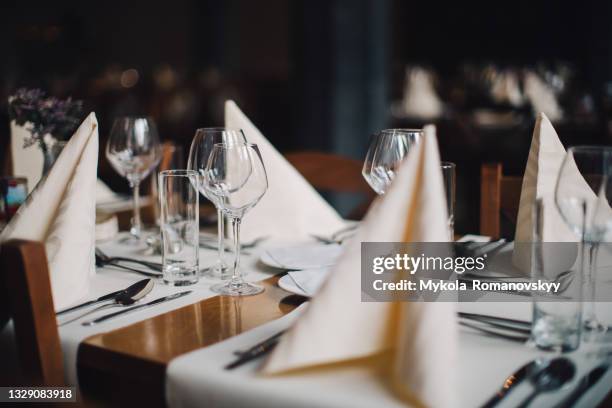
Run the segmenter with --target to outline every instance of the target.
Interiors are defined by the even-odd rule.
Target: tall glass
[[[391,183],[399,166],[408,153],[412,146],[416,145],[423,138],[423,130],[419,129],[388,129],[380,131],[378,134],[372,136],[370,144],[364,163],[362,174],[366,181],[378,195],[384,194]]]
[[[106,156],[112,166],[120,175],[128,180],[133,193],[133,215],[130,233],[132,237],[131,242],[140,244],[141,238],[142,224],[140,214],[139,185],[159,163],[162,155],[161,145],[154,122],[150,118],[128,117],[115,119],[106,148]]]
[[[558,295],[565,295],[570,298],[564,301],[558,300],[551,300],[551,294],[534,292],[533,297],[533,317],[531,333],[531,340],[538,348],[560,352],[572,351],[578,348],[580,344],[582,328],[581,278],[573,279],[576,275],[580,276],[582,259],[572,267],[557,261],[573,249],[567,246],[576,246],[572,242],[545,242],[543,235],[544,225],[544,202],[539,198],[534,205],[533,214],[532,270],[532,283],[559,284],[559,288],[564,287],[563,293]]]
[[[234,257],[232,278],[226,283],[221,283],[210,287],[214,292],[226,295],[237,296],[253,295],[262,292],[264,288],[244,281],[240,267],[240,228],[241,220],[248,211],[256,205],[266,192],[268,185],[266,172],[261,155],[256,144],[232,144],[216,144],[209,158],[204,177],[204,185],[210,195],[215,197],[221,209],[232,221],[234,244]]]
[[[209,274],[216,278],[227,279],[231,276],[225,258],[225,233],[224,216],[220,206],[215,196],[209,194],[205,188],[202,179],[211,153],[215,144],[220,143],[228,143],[232,144],[241,143],[246,143],[246,139],[242,130],[238,129],[231,129],[220,127],[214,128],[202,128],[197,130],[192,142],[190,149],[187,168],[198,172],[199,178],[199,192],[213,203],[217,209],[218,227],[218,259],[216,265],[211,268]]]
[[[454,216],[455,204],[456,182],[456,165],[451,162],[441,162],[441,167],[446,197],[448,217],[449,240],[454,242]]]
[[[612,202],[612,147],[602,146],[579,146],[569,148],[560,169],[555,190],[555,202],[563,219],[574,233],[581,239],[582,245],[588,252],[588,261],[585,268],[584,278],[584,314],[583,319],[586,331],[584,341],[598,341],[603,333],[608,330],[608,326],[600,321],[595,310],[595,302],[597,283],[597,255],[601,242],[611,242],[612,222],[612,210],[610,206]]]
[[[158,176],[160,212],[160,225],[162,240],[163,281],[175,286],[182,286],[197,283],[199,276],[199,207],[198,174],[191,170],[169,170],[160,172]]]

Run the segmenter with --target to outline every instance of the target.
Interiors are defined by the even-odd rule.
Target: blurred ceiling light
[[[136,85],[139,79],[139,74],[137,70],[132,68],[126,70],[121,73],[120,82],[122,87],[126,88],[130,88]]]

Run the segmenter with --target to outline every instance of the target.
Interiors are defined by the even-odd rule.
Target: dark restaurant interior
[[[609,142],[612,129],[612,30],[608,22],[612,6],[606,2],[586,2],[578,10],[571,1],[519,1],[510,3],[472,2],[364,0],[307,1],[187,0],[164,2],[110,0],[102,3],[70,1],[4,1],[0,18],[0,49],[2,53],[0,93],[0,129],[4,151],[10,138],[6,104],[8,96],[18,87],[38,87],[55,96],[82,99],[88,107],[95,107],[100,122],[102,146],[114,117],[133,113],[154,117],[162,139],[188,146],[194,128],[222,123],[222,100],[234,98],[280,151],[321,150],[362,160],[371,133],[389,127],[420,127],[429,122],[437,124],[442,159],[457,162],[458,186],[456,230],[464,233],[478,231],[478,180],[481,163],[502,162],[505,174],[522,174],[534,121],[534,110],[527,100],[515,104],[491,97],[489,76],[509,70],[521,77],[527,69],[532,70],[554,86],[564,115],[557,125],[564,144],[595,144]],[[391,108],[402,100],[407,68],[422,67],[431,75],[442,109],[430,118],[409,115]],[[100,157],[100,177],[119,192],[128,188]],[[352,198],[327,196],[344,214]],[[479,123],[479,117],[494,112],[499,123]]]

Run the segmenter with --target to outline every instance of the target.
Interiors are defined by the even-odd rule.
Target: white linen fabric
[[[197,350],[172,360],[167,370],[166,393],[168,406],[175,408],[196,408],[204,406],[214,408],[284,408],[288,407],[303,408],[394,408],[407,406],[388,392],[388,388],[371,371],[358,367],[337,366],[328,370],[309,371],[295,375],[269,377],[258,375],[263,363],[262,359],[255,360],[233,370],[224,370],[224,366],[235,359],[234,351],[246,349],[291,326],[306,310],[299,310],[287,316],[212,346]],[[524,364],[536,358],[551,358],[551,354],[522,344],[485,336],[467,328],[461,328],[459,338],[459,347],[457,384],[458,394],[453,403],[453,407],[466,408],[482,406],[504,383],[508,376]],[[459,304],[459,311],[526,320],[531,318],[531,302],[493,302],[485,295],[480,302]],[[601,362],[601,358],[587,353],[573,353],[569,356],[577,365],[577,371],[573,380],[559,392],[541,394],[533,404],[542,407],[555,406],[572,392],[584,374]],[[597,406],[607,394],[612,383],[612,369],[579,401],[579,406]],[[508,395],[505,407],[518,406],[533,389],[527,380]],[[425,352],[432,353],[438,351],[432,347]]]
[[[307,296],[311,297],[316,294],[327,278],[330,272],[330,268],[319,268],[315,269],[309,269],[298,271],[289,271],[288,275],[295,283]]]
[[[567,152],[561,142],[550,121],[544,113],[540,113],[537,117],[522,184],[515,236],[515,242],[533,242],[533,219],[534,205],[537,199],[542,199],[544,211],[543,241],[548,242],[575,242],[579,239],[569,228],[562,218],[555,204],[555,189],[559,170]],[[529,245],[516,245],[512,258],[514,266],[529,274],[531,270],[531,251]],[[572,254],[566,253],[548,257],[550,267],[559,270],[565,270],[573,264],[576,258],[577,252]],[[587,194],[590,190],[576,169],[576,186]],[[562,248],[567,249],[567,245]]]
[[[540,112],[544,112],[553,122],[557,122],[563,118],[563,112],[558,102],[555,94],[553,90],[538,74],[532,71],[528,71],[525,75],[524,82],[524,92],[525,96],[531,103],[534,114]]]
[[[422,303],[362,302],[359,274],[361,242],[443,242],[448,240],[447,217],[437,142],[431,127],[426,127],[424,140],[410,152],[388,192],[373,205],[356,235],[348,244],[347,249],[308,309],[296,324],[283,338],[263,368],[263,374],[277,374],[291,371],[299,374],[302,368],[323,372],[327,369],[334,369],[336,362],[361,367],[365,364],[378,365],[380,361],[390,356],[388,363],[389,372],[382,373],[400,398],[415,404],[440,407],[453,406],[455,399],[454,365],[457,345],[454,303]]]
[[[338,260],[343,251],[342,246],[334,244],[308,243],[310,244],[305,244],[268,249],[266,253],[269,257],[273,259],[276,264],[285,269],[294,270],[298,270],[324,267],[334,265]]]
[[[10,239],[24,239],[44,242],[50,271],[50,277],[55,309],[59,310],[77,301],[87,293],[90,277],[95,271],[94,247],[95,243],[95,194],[98,152],[98,126],[95,114],[91,113],[83,122],[67,144],[44,180],[40,182],[5,229],[0,236],[0,242]]]
[[[310,234],[329,235],[346,225],[340,216],[278,151],[274,147],[263,135],[237,106],[234,101],[228,100],[225,105],[225,124],[226,128],[242,129],[248,141],[257,144],[265,164],[268,180],[268,190],[259,203],[247,213],[242,222],[241,235],[243,240],[248,240],[267,235],[279,238],[307,238]]]
[[[15,121],[11,121],[10,127],[11,133],[11,144],[12,174],[16,177],[26,177],[28,186],[28,193],[33,190],[41,178],[43,166],[43,155],[40,149],[36,145],[24,148],[24,142],[30,135],[27,126],[20,126]]]
[[[438,96],[435,89],[431,72],[421,67],[411,67],[406,68],[405,77],[404,93],[400,108],[400,116],[411,117],[425,119],[433,119],[438,117],[442,114],[443,108],[442,102]]]

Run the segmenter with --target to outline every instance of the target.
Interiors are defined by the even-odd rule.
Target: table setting
[[[612,219],[608,179],[611,148],[600,146],[564,148],[547,116],[540,114],[536,121],[522,186],[514,241],[468,234],[454,242],[456,164],[441,160],[435,125],[427,125],[422,129],[384,129],[372,137],[361,174],[378,196],[360,222],[344,220],[268,140],[231,99],[225,103],[225,127],[196,129],[184,168],[158,169],[163,152],[154,121],[149,118],[128,117],[115,119],[104,153],[114,170],[130,183],[133,213],[130,231],[102,234],[96,224],[96,209],[112,213],[112,202],[122,201],[97,179],[99,129],[95,113],[90,113],[1,233],[0,243],[16,239],[45,242],[66,383],[86,391],[91,388],[92,350],[132,362],[131,371],[140,364],[160,364],[163,386],[157,385],[160,405],[175,407],[348,407],[594,406],[610,400],[612,349],[609,327],[612,315],[606,295],[611,282],[604,274],[612,262],[607,243]],[[488,258],[485,271],[456,275],[460,282],[550,282],[563,290],[553,301],[538,293],[486,291],[454,301],[375,300],[363,286],[363,252],[369,243],[444,243],[463,256]],[[216,229],[200,230],[200,201],[210,202],[217,212]],[[157,196],[141,200],[139,187],[148,176],[156,179]],[[156,225],[144,225],[140,212],[148,203],[157,206]],[[0,329],[1,347],[16,347],[10,339],[15,328],[10,322]],[[181,348],[171,343],[181,335],[200,345]],[[178,333],[158,329],[167,320]],[[205,322],[219,319],[219,334]],[[139,349],[137,357],[128,355],[121,347]],[[211,305],[218,305],[218,315],[211,319]],[[19,370],[9,359],[5,370]],[[104,341],[121,338],[120,347]],[[112,376],[114,367],[102,367]],[[191,319],[173,318],[188,313]],[[405,277],[398,268],[396,279]]]

